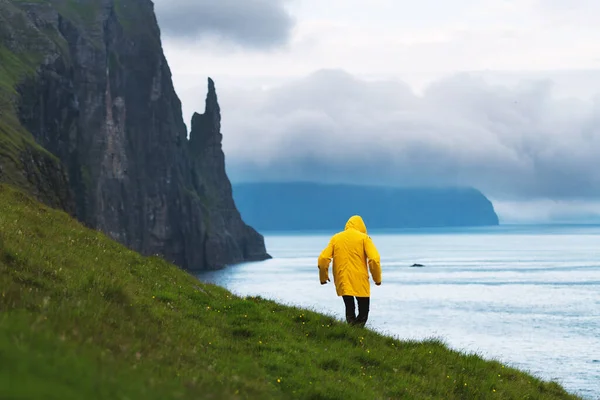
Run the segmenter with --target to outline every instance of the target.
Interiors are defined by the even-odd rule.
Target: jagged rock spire
[[[215,88],[214,81],[208,77],[208,92],[206,98],[205,112],[202,114],[194,113],[191,123],[190,140],[192,149],[195,155],[196,155],[212,146],[220,146],[222,138],[220,130],[221,126],[220,122],[221,120],[220,109]]]
[[[216,92],[214,82],[209,76],[208,81],[208,93],[206,99],[206,103],[205,114],[218,114],[220,120],[220,109]]]

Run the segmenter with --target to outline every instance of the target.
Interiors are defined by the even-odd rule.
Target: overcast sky
[[[542,220],[600,216],[600,60],[600,1],[590,0],[326,0],[154,0],[164,44],[178,94],[182,100],[186,123],[194,111],[202,112],[208,75],[215,80],[223,117],[222,126],[228,173],[232,180],[316,180],[408,185],[470,185],[478,188],[493,199],[504,221]]]

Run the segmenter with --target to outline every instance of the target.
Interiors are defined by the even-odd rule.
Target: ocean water
[[[556,380],[568,390],[587,399],[600,399],[600,226],[510,226],[506,227],[369,232],[382,256],[383,285],[371,288],[371,310],[367,327],[405,339],[441,338],[453,349],[477,353],[486,358],[494,358],[547,380]],[[199,275],[201,280],[218,284],[240,295],[258,295],[285,303],[309,308],[344,319],[343,301],[336,296],[333,282],[323,286],[319,284],[316,262],[319,253],[326,245],[332,233],[265,233],[267,249],[274,258],[265,262],[243,264]],[[410,268],[413,263],[425,264],[424,268]]]

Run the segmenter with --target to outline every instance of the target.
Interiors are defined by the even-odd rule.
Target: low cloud
[[[248,48],[272,48],[286,44],[290,38],[294,24],[294,20],[287,11],[285,6],[288,0],[155,0],[155,6],[158,20],[163,34],[173,38],[187,39],[204,38],[213,38]]]
[[[591,223],[596,224],[600,223],[600,201],[596,200],[553,200],[549,199],[533,200],[509,201],[496,200],[492,198],[495,210],[500,217],[501,223],[516,223],[520,224],[527,223],[549,222],[558,223]]]
[[[600,197],[600,170],[596,165],[600,157],[600,100],[558,99],[552,95],[552,83],[547,81],[530,81],[515,87],[491,85],[471,75],[463,74],[438,81],[427,88],[422,95],[416,95],[404,83],[388,81],[368,82],[337,70],[318,71],[303,79],[271,89],[222,93],[224,144],[230,176],[235,181],[270,180],[301,180],[403,185],[471,185],[498,199],[548,199],[559,200],[592,199]]]

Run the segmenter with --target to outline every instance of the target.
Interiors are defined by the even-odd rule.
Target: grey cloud
[[[342,71],[320,71],[305,78],[267,91],[222,93],[224,144],[230,176],[235,181],[262,180],[305,180],[404,185],[471,185],[498,199],[552,199],[559,200],[600,198],[600,170],[596,165],[600,157],[600,102],[558,98],[553,95],[551,81],[528,81],[516,87],[492,85],[471,75],[461,74],[434,83],[421,95],[414,94],[406,85],[396,82],[369,82],[358,79]]]
[[[289,39],[295,22],[285,8],[286,0],[155,0],[155,5],[157,16],[162,32],[170,37],[193,38],[200,36],[208,36],[226,40],[249,48],[270,48],[285,44]]]

